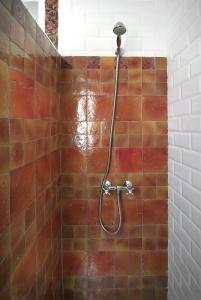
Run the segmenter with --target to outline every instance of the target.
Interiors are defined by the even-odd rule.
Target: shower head
[[[122,35],[126,32],[126,28],[124,24],[121,22],[117,22],[114,27],[113,30],[114,33],[118,36]]]

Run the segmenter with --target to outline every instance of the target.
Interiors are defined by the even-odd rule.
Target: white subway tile
[[[191,104],[190,100],[181,100],[183,101],[179,101],[175,103],[173,103],[173,108],[172,106],[173,112],[173,116],[179,116],[186,115],[190,114],[191,108]]]
[[[201,93],[201,79],[199,77],[195,77],[197,78],[194,78],[190,80],[184,84],[182,86],[182,95],[184,98],[189,97],[195,96]]]
[[[183,228],[186,232],[196,244],[200,247],[201,247],[201,240],[200,229],[193,224],[188,218],[183,215],[182,218],[182,224]]]
[[[201,211],[198,209],[193,207],[192,210],[192,219],[193,223],[201,229]]]
[[[168,98],[169,96],[169,103],[172,103],[179,100],[180,98],[181,100],[181,87],[175,87],[171,89],[169,89]]]
[[[197,75],[201,73],[201,57],[198,58],[200,59],[197,59],[190,64],[190,73],[191,77]]]
[[[200,36],[201,34],[201,15],[200,17],[196,19],[192,26],[190,27],[189,32],[189,37],[191,42],[196,38]]]
[[[181,54],[181,65],[182,65],[186,64],[190,62],[201,54],[200,39],[195,40],[193,43],[192,43],[189,45],[188,46]]]
[[[185,67],[181,68],[173,74],[174,87],[175,86],[176,86],[189,79],[189,69],[186,65]]]
[[[169,153],[168,151],[169,157],[169,159],[172,159],[179,162],[181,161],[182,157],[181,149],[179,149],[175,147],[169,147]]]
[[[193,151],[183,151],[182,154],[182,162],[186,165],[195,169],[201,170],[201,156],[200,154]]]
[[[192,108],[192,113],[195,114],[200,114],[201,112],[201,94],[200,96],[193,98],[191,102]]]
[[[169,119],[168,124],[168,129],[170,133],[170,131],[172,132],[176,131],[180,131],[181,127],[181,123],[179,118],[174,118],[176,119]]]
[[[192,148],[194,150],[201,152],[201,134],[192,134],[191,138]]]
[[[185,183],[183,183],[182,186],[182,194],[184,198],[188,199],[190,203],[194,205],[200,209],[201,209],[201,192],[197,190],[194,188],[192,188],[192,186]]]
[[[191,132],[200,131],[201,127],[201,121],[200,116],[195,116],[197,117],[192,116],[194,117],[188,117],[182,118],[181,122],[182,126],[180,127],[182,127],[182,131],[187,132]]]
[[[201,249],[198,247],[193,243],[192,244],[192,248],[191,250],[192,256],[199,266],[201,267]],[[201,271],[200,269],[200,273],[201,275]]]
[[[195,281],[192,277],[191,280],[191,290],[195,300],[200,298],[201,292],[201,286],[195,282]]]
[[[171,174],[169,176],[169,183],[174,190],[178,192],[180,192],[181,188],[181,183],[179,179],[175,176]]]
[[[111,38],[87,38],[86,41],[86,49],[90,51],[111,51],[109,50],[114,49],[114,40]]]
[[[189,269],[192,275],[197,283],[201,284],[201,271],[198,265],[197,264],[191,256],[186,250],[182,249],[182,258],[184,262],[185,260],[185,263]]]
[[[188,182],[190,181],[190,172],[191,174],[189,167],[184,166],[183,164],[179,164],[175,162],[174,169],[174,171],[175,175]]]
[[[169,213],[172,217],[174,219],[179,223],[181,223],[181,213],[179,209],[172,203],[170,204],[169,205]]]
[[[188,43],[187,33],[185,31],[185,33],[179,36],[177,36],[177,38],[174,42],[172,46],[171,53],[172,51],[172,56],[173,58],[183,50],[187,47]]]
[[[181,147],[184,148],[190,148],[190,136],[189,134],[179,133],[177,134],[175,134],[174,137],[174,142],[175,146]]]
[[[191,242],[189,237],[181,227],[175,222],[174,229],[174,231],[177,237],[181,242],[185,248],[186,250],[190,252],[191,246]]]
[[[181,276],[185,279],[185,281],[190,283],[190,275],[187,268],[179,255],[175,252],[174,255],[174,262],[175,262],[177,266],[180,271]]]

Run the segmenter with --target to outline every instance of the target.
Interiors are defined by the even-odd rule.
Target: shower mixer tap
[[[126,180],[122,186],[116,185],[118,186],[112,185],[112,183],[108,180],[106,180],[103,185],[102,188],[104,192],[104,194],[109,195],[110,195],[110,191],[127,191],[127,195],[133,195],[133,192],[134,188],[132,182],[128,180]]]

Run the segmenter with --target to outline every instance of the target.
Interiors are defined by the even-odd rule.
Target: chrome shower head
[[[114,27],[113,30],[114,33],[118,36],[122,35],[126,32],[126,28],[124,24],[121,22],[117,22]]]

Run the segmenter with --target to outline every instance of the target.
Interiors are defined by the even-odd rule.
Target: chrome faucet
[[[133,195],[133,192],[134,188],[132,182],[128,180],[126,180],[122,186],[117,186],[119,185],[115,186],[115,185],[113,186],[111,182],[108,180],[107,179],[104,183],[102,189],[103,187],[104,194],[109,195],[110,195],[110,191],[125,191],[123,190],[127,191],[127,195]]]

